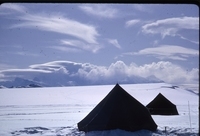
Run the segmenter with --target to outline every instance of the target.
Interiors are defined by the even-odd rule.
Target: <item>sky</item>
[[[66,3],[58,4],[60,3],[40,3],[36,4],[32,3],[4,3],[0,7],[0,80],[6,80],[17,76],[16,72],[25,73],[28,71],[35,73],[39,68],[43,72],[48,72],[41,68],[41,67],[50,63],[56,64],[60,66],[60,62],[71,62],[90,66],[90,71],[87,71],[87,75],[99,77],[99,73],[107,74],[111,71],[115,73],[119,71],[128,76],[131,74],[141,75],[142,77],[153,75],[160,79],[170,83],[178,82],[189,83],[198,83],[199,77],[199,9],[197,5],[189,4],[90,4],[84,3],[80,4],[76,3],[72,4]],[[37,65],[37,69],[32,68]]]

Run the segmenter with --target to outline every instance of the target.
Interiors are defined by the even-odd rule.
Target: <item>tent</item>
[[[128,131],[135,131],[143,129],[154,131],[158,128],[156,124],[152,118],[147,108],[129,94],[121,87],[117,83],[115,86],[108,94],[91,112],[82,120],[78,123],[78,127],[79,131],[83,131],[87,132],[92,131],[100,131],[105,130],[120,129]]]
[[[178,115],[178,112],[176,106],[160,93],[147,105],[146,106],[149,110],[149,112],[153,115]]]

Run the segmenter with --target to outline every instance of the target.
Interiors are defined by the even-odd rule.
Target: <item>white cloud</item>
[[[165,59],[182,60],[187,60],[187,57],[192,56],[199,56],[199,51],[194,49],[188,48],[183,47],[175,45],[163,45],[161,46],[149,48],[146,48],[141,50],[137,52],[124,53],[124,55],[152,55],[160,59]]]
[[[74,66],[81,66],[81,63],[77,63],[70,61],[65,61],[59,60],[61,61],[54,61],[41,64],[36,64],[28,66],[32,69],[36,69],[43,70],[51,71],[51,72],[56,70],[60,68],[61,67],[69,67],[69,66],[74,68]]]
[[[87,70],[83,68],[79,69],[79,74],[91,80],[95,80],[96,81],[101,82],[102,79],[106,81],[115,81],[126,78],[127,77],[138,76],[147,77],[153,75],[162,80],[168,83],[175,83],[173,84],[180,83],[197,83],[198,81],[198,75],[199,69],[195,68],[190,71],[188,71],[181,67],[170,62],[166,61],[161,61],[156,63],[154,62],[150,64],[146,64],[141,66],[138,66],[133,63],[129,65],[127,65],[122,61],[118,61],[116,62],[111,64],[109,67],[95,66],[90,67],[90,65],[86,65],[88,66]]]
[[[40,13],[42,14],[33,15],[27,14],[19,18],[23,21],[22,23],[13,25],[12,27],[16,28],[17,27],[21,27],[37,29],[45,31],[49,31],[58,33],[63,34],[69,35],[80,39],[86,42],[93,44],[97,44],[97,38],[99,35],[95,27],[91,25],[81,23],[77,21],[66,18],[61,15],[57,15],[51,16],[47,14],[44,14]]]
[[[46,48],[49,48],[61,51],[67,52],[71,52],[76,53],[81,51],[81,50],[77,48],[73,48],[64,46],[60,46],[59,45],[55,46],[50,46]]]
[[[99,44],[91,44],[83,42],[79,40],[61,40],[61,44],[63,44],[67,46],[68,46],[68,48],[74,49],[79,50],[77,49],[83,50],[90,51],[94,53],[98,51],[101,47]]]
[[[115,46],[117,48],[121,49],[121,48],[120,44],[119,44],[117,39],[108,39],[108,42]]]
[[[157,58],[161,60],[168,59],[175,60],[186,61],[187,60],[186,57],[172,56],[174,55],[168,56],[155,55],[156,57]]]
[[[20,73],[33,72],[38,73],[42,72],[40,73],[49,73],[49,71],[43,70],[32,69],[28,68],[30,69],[11,69],[3,70],[0,72],[12,74],[13,73],[18,73],[16,74]]]
[[[89,4],[91,5],[85,4],[87,5],[83,4],[85,5],[80,5],[79,8],[85,12],[91,15],[93,15],[99,17],[108,18],[112,18],[117,17],[118,10],[114,8],[111,7],[111,6],[103,4]]]
[[[131,20],[127,21],[125,25],[127,26],[125,27],[129,27],[134,25],[140,22],[140,20],[136,19]]]
[[[25,7],[15,3],[4,3],[2,4],[1,5],[1,9],[4,8],[2,9],[7,9],[19,12],[24,13],[27,9]]]
[[[193,83],[197,83],[198,81],[198,75],[199,69],[195,68],[190,71],[188,71],[181,67],[170,62],[161,61],[157,63],[154,62],[150,64],[146,64],[142,66],[138,67],[135,68],[136,72],[141,75],[144,76],[150,75],[151,74],[164,81],[168,83],[175,83],[173,84],[180,83],[186,83],[188,82]]]
[[[179,34],[176,35],[179,36],[181,39],[189,41],[196,44],[199,44],[199,41],[197,41],[191,40]],[[198,39],[197,38],[197,40],[198,40]]]
[[[16,68],[16,66],[6,64],[0,63],[0,70],[3,70]]]
[[[0,82],[6,78],[24,77],[25,78],[36,78],[45,83],[49,83],[54,84],[55,82],[59,84],[65,83],[69,80],[74,82],[73,83],[79,82],[80,83],[95,83],[99,84],[104,83],[111,83],[121,81],[127,78],[130,79],[134,78],[134,76],[147,77],[154,75],[156,77],[168,83],[177,84],[186,84],[193,83],[198,84],[198,78],[199,68],[194,68],[190,70],[186,70],[183,68],[170,62],[166,61],[153,62],[153,63],[138,66],[132,62],[129,66],[122,61],[117,61],[111,64],[108,67],[104,66],[99,66],[88,63],[77,63],[69,61],[54,61],[49,63],[31,65],[28,69],[13,69],[0,71]]]
[[[166,36],[180,36],[181,34],[178,35],[179,30],[185,29],[190,30],[199,30],[199,18],[197,17],[190,17],[184,16],[186,17],[177,17],[164,19],[155,21],[156,22],[146,24],[142,27],[142,31],[143,33],[152,34],[162,34],[160,35],[164,38]]]

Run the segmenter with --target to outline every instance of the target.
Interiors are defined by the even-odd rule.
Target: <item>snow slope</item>
[[[0,136],[8,136],[41,135],[50,136],[67,135],[71,136],[75,135],[80,136],[107,135],[111,136],[116,135],[124,136],[135,135],[183,135],[183,136],[190,135],[198,135],[199,121],[199,114],[198,107],[199,97],[197,93],[164,83],[153,83],[151,84],[121,84],[122,87],[135,98],[145,105],[149,103],[160,92],[172,102],[177,105],[179,115],[173,116],[167,116],[153,115],[152,117],[158,126],[158,130],[156,132],[152,132],[145,130],[134,132],[128,132],[121,130],[116,130],[85,133],[77,130],[76,124],[86,116],[109,92],[115,85],[87,86],[65,87],[34,88],[24,88],[2,89],[0,91]]]

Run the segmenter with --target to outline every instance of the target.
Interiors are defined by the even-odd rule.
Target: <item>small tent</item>
[[[158,128],[156,124],[152,118],[147,108],[129,94],[121,87],[117,83],[115,86],[108,94],[91,112],[82,120],[78,123],[78,129],[85,132],[94,131],[110,130],[115,129],[120,129],[128,131],[135,131],[143,129],[154,131]]]
[[[178,115],[178,112],[176,106],[160,93],[147,105],[146,106],[151,114],[154,115]]]

